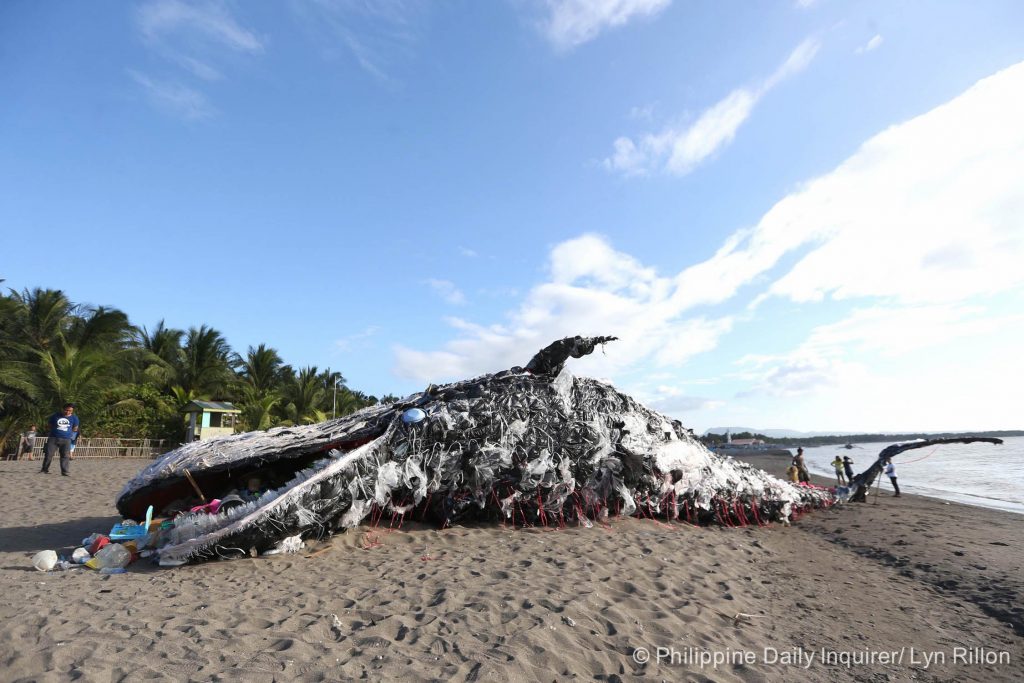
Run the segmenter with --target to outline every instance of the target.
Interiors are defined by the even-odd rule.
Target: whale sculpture
[[[572,337],[553,342],[525,366],[428,389],[394,404],[369,407],[351,415],[313,425],[279,428],[187,444],[153,462],[125,485],[116,503],[123,516],[140,519],[150,504],[163,515],[195,505],[197,496],[228,501],[228,493],[237,505],[182,513],[155,540],[160,564],[173,566],[191,561],[246,556],[274,548],[287,537],[320,538],[357,525],[370,516],[428,518],[444,525],[467,518],[499,520],[516,525],[590,524],[589,520],[613,514],[656,516],[702,524],[788,523],[796,511],[831,506],[835,496],[827,489],[785,482],[749,465],[710,452],[678,422],[649,409],[605,382],[571,375],[565,361],[588,354],[615,337]],[[246,500],[237,493],[255,479],[265,489]]]

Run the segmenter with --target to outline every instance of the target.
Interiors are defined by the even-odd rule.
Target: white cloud
[[[694,122],[682,128],[670,127],[659,132],[643,134],[637,141],[625,136],[617,138],[613,144],[613,154],[602,162],[606,169],[629,175],[645,175],[657,172],[685,175],[718,150],[732,141],[741,125],[747,120],[759,100],[769,91],[785,80],[805,69],[813,59],[820,47],[818,40],[809,39],[801,43],[771,75],[754,88],[738,88],[699,115]]]
[[[984,307],[958,304],[952,305],[935,305],[894,307],[881,306],[857,310],[844,320],[815,328],[801,348],[818,356],[855,352],[887,357],[900,357],[966,339],[997,336],[1024,322],[1024,314],[1010,315],[993,315]]]
[[[718,338],[731,328],[731,318],[679,317],[692,302],[676,294],[672,278],[662,277],[627,254],[614,250],[603,237],[586,235],[556,245],[550,252],[547,280],[533,288],[520,306],[508,314],[509,324],[484,326],[456,318],[446,320],[460,336],[440,351],[428,352],[396,347],[396,372],[401,376],[426,381],[456,378],[526,364],[535,352],[560,337],[580,334],[588,336],[613,335],[621,339],[608,347],[608,353],[585,358],[590,374],[602,375],[626,367],[642,357],[657,367],[684,364],[688,358],[714,348]]]
[[[455,284],[447,280],[433,279],[428,279],[424,282],[429,285],[431,289],[449,304],[458,305],[463,305],[466,301],[463,292],[456,287]]]
[[[217,69],[206,63],[198,59],[186,56],[179,56],[178,62],[195,76],[206,81],[215,81],[220,80],[224,77]]]
[[[854,53],[859,54],[869,52],[879,47],[883,42],[883,37],[879,34],[875,34],[865,45],[857,47]]]
[[[768,294],[800,301],[817,301],[824,298],[891,297],[909,303],[961,301],[973,295],[1004,291],[1023,283],[1024,233],[1020,216],[1024,215],[1024,127],[1024,66],[1023,62],[982,81],[948,103],[875,136],[835,170],[806,184],[804,188],[775,205],[760,221],[745,250],[730,254],[772,265],[776,255],[804,244],[812,248],[786,273],[771,285]]]
[[[366,346],[366,342],[373,337],[380,331],[380,327],[376,325],[370,325],[359,332],[346,336],[335,341],[335,347],[337,351],[344,352],[349,352],[356,348],[361,348]]]
[[[478,252],[472,249],[463,246],[459,246],[458,249],[459,254],[465,257],[470,258],[475,258],[479,256]]]
[[[135,23],[141,39],[151,50],[186,71],[190,77],[209,82],[223,80],[223,73],[211,63],[228,51],[252,55],[263,52],[264,42],[252,32],[240,25],[231,13],[227,5],[221,2],[198,3],[179,0],[152,0],[139,6],[135,14]],[[134,80],[146,90],[151,100],[162,109],[172,111],[189,120],[206,118],[213,114],[213,108],[208,104],[206,95],[196,88],[182,83],[179,78],[158,81],[129,69]]]
[[[837,386],[842,382],[842,378],[855,375],[862,371],[858,366],[835,359],[817,356],[797,351],[781,359],[772,359],[748,357],[744,360],[748,363],[755,363],[760,369],[749,375],[750,388],[740,393],[738,398],[745,398],[762,394],[775,397],[788,398],[804,395],[813,395],[825,389]]]
[[[661,12],[671,4],[671,0],[546,0],[550,13],[545,25],[545,33],[553,45],[560,49],[570,49],[594,39],[604,30],[619,27],[638,17],[651,17]]]
[[[170,114],[192,121],[205,119],[213,115],[215,111],[201,92],[180,83],[159,81],[154,80],[145,75],[129,69],[129,74],[135,82],[142,86],[153,105]]]
[[[750,388],[738,397],[757,407],[751,412],[765,422],[793,424],[798,419],[804,427],[853,431],[920,431],[1008,428],[1019,423],[1019,416],[1011,407],[1020,402],[1011,397],[1020,389],[1014,378],[1024,377],[1024,363],[1015,340],[1024,336],[1024,314],[994,314],[984,307],[938,305],[919,307],[879,307],[857,310],[845,320],[815,328],[804,342],[789,353],[776,356],[748,356],[737,362],[746,369]]]
[[[635,106],[630,109],[629,118],[634,120],[649,121],[653,119],[656,107],[653,103],[642,107]]]
[[[137,23],[144,39],[153,43],[165,41],[170,35],[184,33],[202,37],[238,51],[253,53],[263,51],[263,43],[255,34],[239,25],[226,6],[220,2],[204,3],[191,3],[180,0],[154,0],[140,6],[137,15]]]
[[[430,4],[408,0],[376,0],[369,2],[346,0],[313,0],[312,2],[292,3],[291,7],[308,32],[317,43],[324,58],[330,60],[346,57],[354,61],[359,67],[382,83],[390,86],[396,82],[393,72],[398,61],[411,61],[415,54],[414,49],[419,40],[422,16],[429,10]]]

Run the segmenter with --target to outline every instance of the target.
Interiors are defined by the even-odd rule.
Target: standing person
[[[71,444],[76,437],[79,430],[79,418],[73,414],[76,406],[72,403],[68,403],[63,406],[63,410],[49,417],[49,433],[45,447],[44,457],[42,465],[41,473],[48,473],[49,468],[56,450],[60,450],[60,464],[62,476],[70,476],[70,466]]]
[[[831,464],[833,465],[836,475],[838,485],[844,485],[846,484],[843,467],[844,467],[844,462],[837,454]]]
[[[900,497],[900,490],[898,485],[895,467],[891,459],[886,462],[884,472],[889,477],[895,492],[893,497]]]
[[[848,456],[844,456],[843,461],[844,470],[848,481],[852,484],[854,479],[853,462],[852,458]]]
[[[34,460],[33,450],[38,427],[34,424],[30,426],[28,431],[24,432],[20,440],[18,453],[15,458],[17,460],[21,458],[23,454],[27,454],[27,460]]]
[[[802,447],[798,447],[797,454],[794,459],[794,464],[797,466],[799,474],[799,481],[809,483],[810,480],[808,471],[805,464]]]

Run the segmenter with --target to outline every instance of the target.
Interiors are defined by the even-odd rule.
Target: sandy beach
[[[831,681],[1017,681],[1024,655],[1024,527],[1020,516],[907,495],[808,514],[789,527],[702,528],[635,519],[558,530],[463,526],[442,530],[408,523],[402,530],[364,527],[298,554],[162,569],[138,561],[125,575],[102,576],[88,569],[37,573],[30,556],[46,548],[69,554],[79,539],[119,521],[112,502],[125,481],[146,463],[139,460],[78,460],[70,478],[37,474],[39,462],[0,462],[0,678],[6,681],[121,680],[392,680],[551,681],[560,680]],[[778,474],[786,458],[756,455],[750,461]],[[732,658],[730,663],[700,663],[701,656]]]

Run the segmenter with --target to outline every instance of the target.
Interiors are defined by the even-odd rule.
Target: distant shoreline
[[[1024,436],[1024,430],[993,430],[988,431],[944,432],[925,432],[890,434],[856,434],[803,437],[771,438],[755,432],[754,437],[765,441],[767,448],[760,450],[755,448],[735,447],[729,450],[741,450],[745,452],[765,452],[774,449],[783,450],[787,448],[850,444],[855,443],[866,443],[897,442],[928,438],[951,438],[972,436],[1001,438]],[[706,434],[699,439],[710,447],[720,448],[722,444],[707,441],[709,436],[725,436],[714,434]]]

